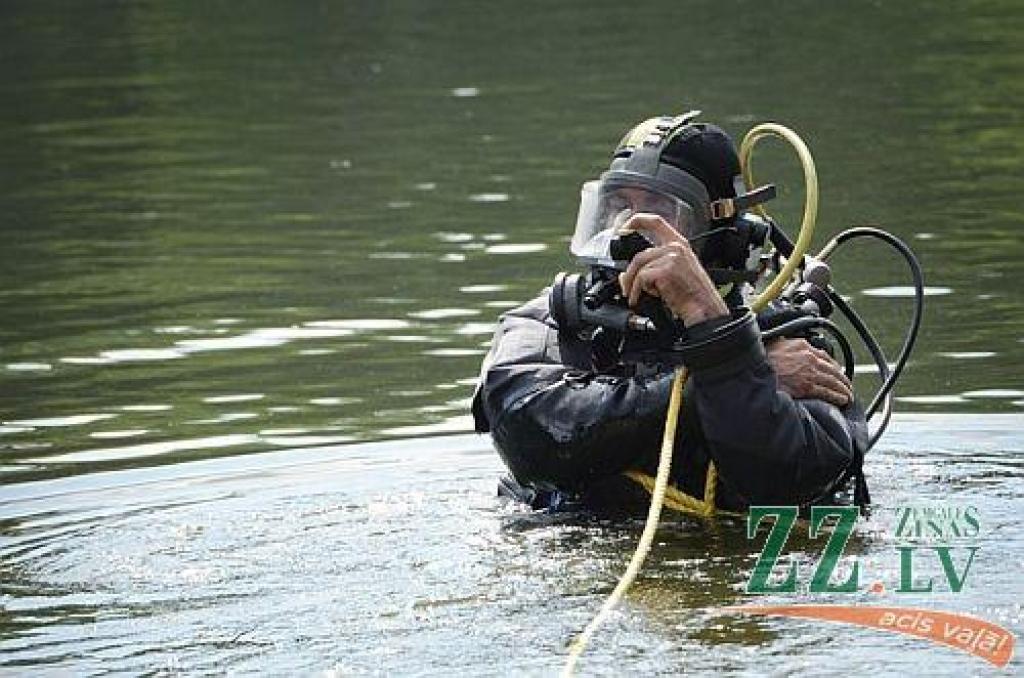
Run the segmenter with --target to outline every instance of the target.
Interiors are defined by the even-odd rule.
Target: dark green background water
[[[464,409],[492,321],[504,306],[529,298],[570,262],[566,250],[581,182],[598,174],[622,131],[646,116],[698,106],[738,137],[759,120],[783,121],[807,139],[820,169],[822,194],[820,243],[850,223],[879,222],[908,240],[921,256],[933,291],[918,353],[899,389],[901,410],[1021,411],[1024,305],[1018,293],[1024,143],[1021,12],[1015,3],[974,2],[924,8],[901,3],[790,3],[772,10],[761,3],[514,3],[491,6],[453,2],[295,3],[14,3],[0,8],[0,313],[0,455],[8,478],[79,472],[83,462],[146,463],[317,439],[366,439],[436,430],[468,430]],[[836,264],[837,280],[895,348],[910,307],[906,299],[863,296],[862,289],[908,284],[896,261],[884,249],[849,249]],[[795,225],[802,197],[796,162],[780,144],[757,155],[757,176],[778,181],[786,193],[773,212]],[[176,447],[136,447],[95,455],[67,454],[171,441]],[[113,415],[91,422],[76,415]]]
[[[546,654],[523,670],[552,673],[572,632],[581,629],[632,548],[635,533],[506,528],[491,498],[498,465],[481,440],[473,457],[443,457],[447,443],[409,440],[397,460],[372,448],[333,448],[327,465],[294,475],[275,470],[275,448],[289,459],[308,459],[296,447],[469,431],[468,401],[497,313],[531,297],[572,262],[567,253],[581,183],[600,172],[620,134],[642,118],[699,107],[738,138],[757,122],[775,120],[797,130],[815,153],[823,192],[817,246],[848,224],[878,222],[910,242],[923,261],[930,293],[920,343],[898,391],[897,411],[959,414],[913,420],[869,461],[883,502],[949,497],[977,502],[1005,528],[1020,505],[1021,420],[1024,403],[1024,303],[1021,296],[1024,141],[1024,13],[1019,2],[512,2],[25,2],[0,4],[0,474],[3,589],[0,634],[9,665],[42,664],[64,669],[313,670],[328,668],[414,672],[463,660],[478,669],[523,660],[517,637]],[[680,666],[725,632],[675,621],[697,605],[726,603],[752,548],[742,538],[710,541],[726,559],[704,561],[707,534],[677,540],[656,577],[668,581],[636,632],[596,651],[610,663],[644,657],[646,669]],[[868,245],[848,248],[835,261],[836,282],[894,350],[910,313],[906,274],[891,254]],[[805,672],[820,654],[800,652],[802,634],[766,635],[751,625],[740,649],[707,654],[705,668],[756,671],[766,655],[781,669]],[[756,175],[782,187],[772,214],[794,225],[802,200],[799,170],[787,148],[764,144],[756,157]],[[995,568],[993,594],[964,599],[968,609],[1020,627],[1019,570]],[[891,667],[919,668],[896,640],[879,650]],[[999,532],[1007,563],[1023,562],[1024,538]],[[243,454],[197,472],[184,461]],[[558,621],[557,628],[532,627],[539,611]],[[436,491],[412,489],[428,477]]]

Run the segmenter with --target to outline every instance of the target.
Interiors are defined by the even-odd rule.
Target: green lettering
[[[947,546],[933,547],[938,554],[946,577],[952,592],[959,593],[962,589],[975,555],[979,547],[975,546],[967,547],[970,552],[970,555],[964,568],[962,575],[958,576],[953,565],[950,553],[951,547]]]
[[[784,581],[777,585],[769,585],[768,579],[779,557],[791,531],[798,513],[797,507],[775,506],[750,507],[747,528],[748,539],[753,538],[757,533],[760,524],[765,517],[776,517],[746,588],[746,593],[791,593],[796,591],[796,563],[790,563],[789,572]]]
[[[915,546],[901,546],[896,548],[900,551],[901,556],[900,571],[900,585],[896,592],[901,593],[924,593],[931,592],[933,581],[929,579],[925,588],[913,588],[912,555]]]
[[[838,516],[838,521],[827,542],[825,548],[808,590],[815,593],[855,592],[858,587],[859,563],[855,561],[849,577],[841,584],[831,585],[829,581],[850,537],[859,514],[859,508],[855,506],[812,506],[811,511],[811,522],[809,528],[809,536],[813,539],[817,537],[820,528],[825,519],[831,516]]]
[[[968,506],[964,513],[964,522],[974,528],[970,531],[964,530],[964,537],[974,537],[978,535],[980,531],[980,523],[977,514],[977,509],[973,506]]]
[[[896,537],[911,538],[915,535],[906,533],[905,530],[907,526],[907,522],[914,510],[908,507],[904,507],[898,510],[902,510],[902,516],[897,527],[896,533]]]

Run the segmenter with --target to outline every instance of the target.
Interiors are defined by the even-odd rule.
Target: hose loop
[[[797,153],[804,173],[805,203],[799,235],[792,254],[780,272],[752,303],[751,308],[755,313],[763,308],[778,296],[789,282],[800,265],[811,244],[816,226],[819,200],[819,190],[816,168],[809,149],[800,137],[790,129],[777,123],[762,123],[751,129],[742,140],[739,153],[743,177],[747,190],[752,190],[755,186],[753,178],[751,159],[753,150],[757,143],[766,138],[777,137],[787,141]],[[761,217],[770,218],[763,205],[758,205],[753,208]]]

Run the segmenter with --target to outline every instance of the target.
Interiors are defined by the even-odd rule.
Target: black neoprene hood
[[[622,145],[617,149],[609,168],[601,177],[603,181],[642,186],[679,197],[691,206],[697,219],[707,226],[712,220],[710,203],[718,199],[736,197],[734,180],[741,172],[738,154],[730,136],[718,126],[708,123],[690,123],[674,134],[664,146]]]

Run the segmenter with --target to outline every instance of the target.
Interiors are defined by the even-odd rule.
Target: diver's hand
[[[620,285],[631,306],[635,307],[643,291],[660,298],[667,307],[688,326],[728,314],[728,309],[687,241],[660,216],[647,213],[636,213],[623,225],[623,229],[639,231],[652,238],[658,246],[643,251],[636,255],[625,272],[620,275]]]
[[[781,338],[769,343],[766,347],[768,360],[776,373],[781,390],[796,398],[810,398],[822,400],[842,408],[853,400],[852,385],[839,366],[825,351],[813,347],[806,340]]]

